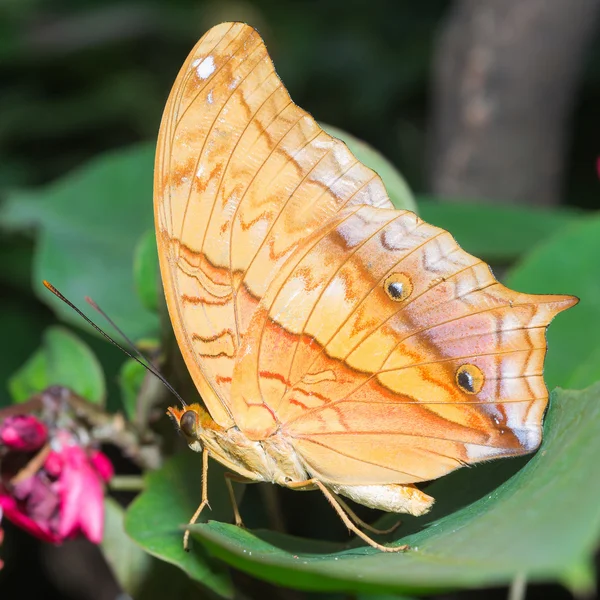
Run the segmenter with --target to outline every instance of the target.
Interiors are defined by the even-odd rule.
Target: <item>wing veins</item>
[[[306,417],[310,414],[315,413],[327,407],[334,406],[347,400],[350,395],[355,393],[362,387],[378,376],[381,371],[381,369],[370,374],[365,380],[361,382],[352,390],[343,397],[328,404],[310,409],[303,414],[297,416],[289,420],[287,423],[290,423],[298,419]],[[404,340],[401,340],[398,344],[391,349],[383,363],[387,362],[392,353]],[[533,329],[530,327],[521,327],[513,329],[516,331],[524,329]],[[487,312],[487,310],[494,310],[494,308],[485,310],[479,312]],[[496,404],[504,404],[504,402],[496,402]],[[494,380],[500,380],[504,378],[495,378]],[[475,315],[479,313],[471,313]],[[383,385],[380,381],[379,385]],[[453,403],[445,403],[449,405]],[[527,303],[522,304],[527,306]]]
[[[520,350],[509,350],[497,352],[481,353],[476,354],[452,357],[439,360],[435,360],[417,363],[391,369],[380,370],[376,373],[379,375],[383,373],[390,373],[403,370],[420,367],[447,362],[457,361],[474,358],[489,356],[498,356],[511,354],[521,352],[531,352],[537,350],[544,350],[544,347],[534,347]],[[470,336],[465,336],[460,339],[463,339]]]
[[[182,217],[179,235],[179,239],[183,239],[183,233],[185,226],[187,214],[193,191],[195,174],[196,174],[208,140],[217,120],[233,95],[246,78],[244,78],[231,92],[228,98],[221,106],[206,133],[200,150],[197,155],[194,169],[189,188],[184,210]],[[173,135],[175,134],[179,125],[183,120],[189,109],[193,106],[209,81],[214,81],[214,74],[197,93],[177,122]],[[240,53],[244,43],[252,36],[252,32],[246,36],[243,43],[237,49],[222,65],[216,73],[220,73],[231,60]],[[256,50],[261,48],[261,44],[258,44],[256,48],[240,62],[240,66],[248,60],[253,55]],[[226,46],[225,50],[236,41],[242,31]],[[202,252],[206,235],[206,227],[205,229],[200,252]],[[214,208],[214,202],[209,217],[209,222]],[[252,68],[246,77],[254,70]],[[259,60],[256,64],[260,64]]]
[[[205,241],[213,218],[215,205],[219,200],[219,195],[233,156],[244,134],[254,119],[250,119],[241,132],[228,157],[216,191],[214,195],[214,199],[208,219],[206,223],[200,253],[203,253]],[[235,87],[230,95],[221,108],[212,125],[207,135],[196,164],[197,169],[208,138],[219,116],[232,98],[235,96],[236,92],[241,91],[241,87],[247,79],[262,62],[264,57],[257,61],[257,62]],[[265,82],[270,79],[275,71],[270,71],[267,75],[250,93],[249,98],[262,88]],[[239,337],[237,315],[234,309],[235,330],[238,343],[239,345]],[[260,44],[244,61],[251,57],[261,46]],[[232,286],[232,298],[235,304],[235,293]],[[193,182],[190,188],[190,194],[188,198],[188,203],[191,196]]]
[[[233,262],[232,258],[233,238],[234,225],[242,203],[248,190],[265,161],[253,175],[245,188],[240,200],[236,204],[234,212],[230,220],[231,224],[229,234],[229,267],[230,285],[232,292],[234,317],[236,329],[236,334],[238,347],[240,343],[239,324],[239,319],[237,301],[237,293],[239,288],[235,286],[233,271]],[[245,132],[250,124],[256,119],[258,114],[266,104],[276,93],[282,89],[282,83],[278,79],[278,85],[267,97],[253,115],[245,129]],[[268,124],[264,129],[265,132],[272,123],[279,118],[282,113],[291,103],[291,98],[288,103],[276,113]],[[259,134],[250,147],[250,151],[261,138],[263,134]],[[271,75],[276,74],[272,70]],[[269,155],[270,157],[274,149]]]
[[[245,189],[236,208],[236,213],[233,214],[236,218],[238,210],[246,196],[248,191],[254,182],[257,176],[261,173],[263,168],[273,154],[279,147],[281,143],[287,136],[302,120],[306,116],[303,113],[289,128],[281,137],[274,146],[267,157],[256,170]],[[287,105],[279,111],[269,124],[265,130],[282,114],[284,110],[288,108],[294,102],[290,99]],[[230,236],[230,250],[233,246],[233,228],[232,226]],[[236,295],[243,281],[243,277],[235,290]],[[279,172],[269,183],[269,187],[279,174]],[[232,272],[231,253],[230,254],[230,272]],[[269,230],[266,235],[271,231]],[[244,271],[247,272],[248,268]]]
[[[331,436],[379,436],[383,435],[396,436],[403,436],[428,439],[453,443],[464,444],[466,443],[489,448],[511,448],[506,446],[499,446],[485,443],[471,442],[466,442],[463,440],[432,435],[420,433],[412,433],[404,431],[380,431],[340,431],[318,432],[307,434],[294,435],[293,439],[306,439],[312,441],[312,437]],[[470,431],[474,429],[463,426]]]
[[[224,399],[220,393],[216,390],[214,385],[210,379],[205,374],[201,364],[199,361],[195,361],[202,374],[204,379],[216,397],[220,399],[224,408],[230,417],[233,418],[228,403],[224,401]],[[185,328],[182,328],[184,340],[188,348],[192,350],[191,354],[195,356],[190,338]],[[180,294],[178,278],[172,273],[171,277],[172,279],[172,285],[178,297]],[[213,124],[207,133],[200,153],[196,165],[196,169],[197,171],[199,161],[205,146],[209,135],[215,121],[213,121]],[[178,317],[180,322],[184,322],[183,316],[181,311],[182,307],[176,301],[175,305]],[[182,228],[180,234],[180,240],[185,222],[185,216],[191,195],[191,186],[190,188],[190,195],[189,193],[185,211],[182,220]],[[214,328],[204,305],[202,305],[203,312],[208,323]],[[221,67],[218,72],[231,60],[239,52],[235,52]],[[240,37],[241,31],[236,36],[225,48],[226,49]],[[199,91],[189,105],[188,109],[195,103],[201,91]],[[172,135],[174,135],[178,125],[181,121],[183,117],[183,114],[178,120]],[[170,153],[169,162],[169,172],[171,172],[171,165],[172,153]],[[227,103],[229,99],[228,99],[220,110],[219,115]],[[243,40],[245,41],[251,37],[252,32]],[[169,186],[169,197],[171,200],[171,186]],[[223,38],[214,46],[213,51],[217,46]],[[175,108],[178,104],[174,103],[173,107]],[[260,43],[257,47],[258,48],[262,47]],[[183,85],[179,89],[184,90]],[[173,257],[173,253],[169,253],[171,257]],[[207,82],[202,89],[209,83]],[[177,261],[178,257],[174,257]],[[174,267],[171,267],[172,272]],[[230,28],[227,33],[232,29]],[[250,57],[246,57],[245,60]],[[237,89],[237,86],[234,91]]]
[[[262,396],[262,390],[259,364],[262,351],[262,345],[264,337],[264,333],[267,323],[270,319],[267,312],[267,317],[263,320],[260,334],[258,338],[258,344],[257,353],[258,359],[256,362],[257,373],[256,374],[262,401],[265,405],[263,394]],[[345,216],[342,221],[338,223],[334,221],[331,223],[331,227],[323,232],[319,237],[316,237],[311,245],[302,256],[299,262],[301,262],[306,255],[331,231],[338,225],[344,222],[352,216],[357,211],[355,211]],[[275,303],[284,286],[289,280],[291,272],[282,283],[279,288],[271,304],[271,306]]]
[[[167,130],[164,135],[163,154],[161,164],[163,170],[167,167],[166,172],[169,176],[172,170],[171,166],[172,152],[169,152],[168,162],[164,161],[167,142],[170,150],[172,148],[176,130],[180,119],[180,115],[175,116],[176,109],[180,106],[182,97],[187,83],[194,71],[190,70],[184,76],[172,98],[170,97],[168,101],[169,109],[169,117],[167,121]],[[170,209],[172,204],[171,199],[171,186],[169,182],[168,188],[169,206],[169,220],[165,214],[164,201],[161,204],[162,220],[167,227],[170,235],[173,233],[173,215]],[[222,38],[215,43],[208,54],[212,54],[221,42],[232,30],[234,25],[232,24]],[[194,103],[201,92],[208,84],[208,80],[189,105]],[[204,39],[208,34],[208,31],[201,39],[197,45],[197,48],[201,46]],[[241,34],[241,30],[236,37],[228,43],[225,49]],[[167,226],[167,220],[171,222]]]
[[[366,336],[356,343],[341,360],[345,362],[348,356],[369,336],[379,329],[392,318],[404,310],[411,302],[427,292],[429,288],[417,296],[405,303],[394,313],[387,318],[378,326],[374,329]],[[429,238],[424,242],[413,249],[401,259],[397,262],[387,271],[385,275],[376,282],[357,306],[358,307],[378,286],[399,263],[410,256],[433,238]],[[326,346],[322,346],[322,348],[318,355],[312,361],[307,369],[292,387],[293,390],[307,373],[321,354],[325,350]],[[339,326],[327,342],[328,345],[346,323],[350,317],[355,311],[353,311]],[[421,226],[425,224],[422,220],[418,219],[417,226],[410,232],[413,233]],[[442,235],[445,231],[441,230],[436,236]]]
[[[391,471],[417,479],[422,479],[420,476],[400,470],[394,467],[389,466],[384,466],[380,464],[373,461],[369,461],[362,458],[358,458],[339,450],[340,449],[335,449],[328,445],[318,441],[308,438],[302,438],[314,444],[328,449],[333,452],[350,459],[355,460],[362,463],[380,467],[387,469]]]
[[[324,344],[321,344],[321,349],[309,365],[301,377],[300,376],[291,388],[295,388],[305,375],[309,372],[320,356],[324,353],[328,355],[327,350],[327,346],[347,323],[350,318],[367,299],[375,289],[376,290],[389,275],[397,267],[400,262],[411,255],[415,251],[419,249],[419,246],[406,255],[399,261],[394,264],[382,277],[377,280],[356,305],[353,310],[344,320]],[[357,342],[355,344],[341,360],[345,361],[350,354],[368,337],[378,330],[386,323],[405,309],[412,301],[417,299],[433,288],[429,288],[417,296],[401,306],[391,315]],[[465,270],[473,266],[468,266],[453,274],[448,280]],[[418,219],[417,226],[410,232],[412,233],[425,222]],[[402,216],[410,211],[404,211],[398,216]]]
[[[447,405],[451,406],[458,405],[468,405],[474,407],[485,405],[500,405],[522,403],[534,403],[538,401],[547,399],[547,395],[538,397],[530,397],[525,399],[496,401],[482,401],[478,400],[466,401],[423,401],[415,399],[410,401],[395,400],[388,400],[384,401],[378,400],[370,400],[354,399],[349,402],[360,404],[397,405],[416,405],[420,406],[435,405]],[[331,405],[331,404],[322,406],[324,408]]]
[[[181,115],[178,115],[176,127],[173,133],[175,135],[177,128],[185,116],[195,103],[200,95],[210,83],[214,81],[216,77],[220,74],[227,64],[237,56],[243,48],[246,41],[255,33],[252,30],[243,40],[238,48],[234,52],[222,65],[205,80],[203,85],[199,89]],[[244,28],[242,28],[238,34],[231,40],[227,44],[223,50],[223,55],[229,47],[237,42],[242,33]],[[183,83],[187,83],[192,76],[194,76],[194,68],[192,67],[186,75]],[[221,38],[217,43],[211,52],[205,55],[202,60],[208,57],[215,49],[224,38]],[[257,49],[263,44],[258,43]],[[184,86],[182,84],[181,88],[183,93]]]
[[[197,171],[208,140],[212,132],[219,117],[223,112],[231,100],[248,78],[262,62],[264,56],[262,56],[241,79],[233,89],[225,102],[223,103],[213,121],[206,135],[201,149],[197,157],[194,173],[198,172]],[[204,253],[204,247],[209,227],[213,217],[215,205],[217,201],[216,194],[206,223],[200,249],[200,253]],[[264,48],[260,43],[250,54],[242,59],[240,66],[247,61],[254,55],[256,51]],[[192,194],[193,186],[193,179],[189,191],[187,204],[182,223],[185,223],[185,217]],[[182,226],[181,239],[183,235],[183,228]],[[231,154],[228,158],[228,162],[231,158]]]
[[[241,286],[248,272],[253,265],[256,258],[264,246],[269,237],[269,235],[283,213],[291,198],[291,195],[286,198],[275,219],[265,234],[263,239],[256,251],[244,273],[244,275],[240,280],[237,289]],[[318,130],[310,139],[305,142],[303,146],[296,151],[292,157],[287,159],[285,163],[279,171],[275,175],[266,187],[268,189],[278,178],[291,160],[293,160],[315,140],[322,132],[322,130]],[[307,116],[305,112],[301,117],[296,124],[302,121]],[[285,134],[287,135],[295,126],[295,125]]]
[[[303,323],[302,330],[297,336],[294,346],[294,350],[288,373],[287,381],[291,380],[291,373],[292,373],[297,352],[301,339],[305,334],[305,329],[328,286],[352,257],[365,245],[380,233],[384,229],[393,222],[397,220],[402,215],[397,215],[393,218],[383,223],[380,227],[367,237],[361,241],[361,243],[353,248],[352,251],[339,266],[323,286],[307,316]],[[288,390],[287,384],[279,403],[284,400],[283,399]],[[335,336],[347,319],[336,329]],[[305,371],[303,375],[304,376],[309,371]]]
[[[195,174],[198,169],[203,153],[212,131],[219,117],[234,95],[246,80],[262,61],[263,57],[258,60],[237,84],[233,89],[227,99],[220,108],[205,136],[201,149],[197,156],[194,171]],[[183,240],[183,232],[185,227],[188,208],[192,197],[193,187],[194,183],[192,178],[182,219],[179,240]],[[204,254],[204,247],[210,223],[212,219],[217,198],[215,197],[211,207],[210,212],[205,226],[200,250],[200,254]],[[264,49],[264,45],[258,44],[250,54],[244,57],[240,63],[240,66],[251,58],[256,52],[262,48]],[[212,328],[216,329],[212,323],[204,304],[200,304],[202,310],[207,321]],[[239,51],[238,49],[222,67],[235,57]],[[245,38],[244,42],[249,39],[252,34],[250,34]],[[179,250],[180,246],[178,246],[178,250],[177,261],[179,258]]]

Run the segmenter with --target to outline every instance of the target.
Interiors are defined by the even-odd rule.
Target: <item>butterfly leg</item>
[[[286,485],[291,489],[298,488],[304,488],[313,486],[318,488],[324,495],[330,503],[348,529],[354,533],[364,541],[373,547],[384,552],[396,552],[405,551],[408,547],[407,545],[392,547],[388,547],[378,543],[358,528],[352,521],[332,492],[322,483],[314,478],[309,480],[300,482],[294,482]]]
[[[340,496],[334,495],[336,500],[354,523],[360,527],[377,535],[383,535],[391,533],[397,529],[401,525],[401,521],[399,520],[393,525],[386,529],[379,529],[367,523],[360,518]]]
[[[225,472],[224,474],[225,480],[233,510],[234,514],[235,525],[240,527],[245,528],[243,521],[240,514],[232,483],[234,481],[241,483],[252,483],[251,481],[236,474],[231,472]]]
[[[202,500],[188,524],[189,525],[193,525],[198,519],[201,513],[206,506],[210,507],[208,500],[208,494],[207,490],[208,480],[208,462],[209,454],[207,449],[203,448],[202,458],[203,462],[202,471]],[[189,552],[189,540],[190,532],[188,528],[184,534],[183,542],[184,550]]]

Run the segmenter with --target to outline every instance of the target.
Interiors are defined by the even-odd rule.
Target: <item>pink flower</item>
[[[0,474],[0,506],[6,518],[38,538],[54,543],[59,543],[83,533],[93,543],[99,543],[102,537],[104,513],[103,502],[103,484],[113,476],[112,466],[106,456],[96,449],[81,442],[80,437],[68,429],[59,429],[47,435],[45,425],[32,415],[6,418],[0,427],[0,451],[2,458]]]
[[[5,419],[0,425],[0,444],[15,450],[26,451],[32,451],[40,448],[46,442],[47,434],[46,426],[35,417],[31,415],[18,415]]]
[[[3,541],[4,533],[2,528],[0,526],[0,546],[2,545]],[[2,510],[0,507],[0,524],[2,520]],[[0,568],[1,570],[4,564],[2,560],[0,560]]]

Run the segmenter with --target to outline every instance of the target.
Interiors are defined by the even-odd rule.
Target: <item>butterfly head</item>
[[[183,436],[191,449],[198,452],[202,452],[202,434],[205,429],[210,428],[212,420],[206,409],[199,404],[195,403],[182,408],[174,407],[169,407],[167,413],[173,420],[177,428]]]

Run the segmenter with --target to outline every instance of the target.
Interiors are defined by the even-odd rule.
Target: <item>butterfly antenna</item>
[[[132,348],[137,356],[141,359],[145,360],[148,365],[158,371],[158,369],[151,360],[147,357],[138,349],[136,345],[116,324],[99,306],[91,297],[85,296],[85,301],[105,319],[122,338],[126,341],[130,348]]]
[[[186,407],[187,404],[180,395],[153,364],[135,345],[121,330],[107,314],[89,297],[85,298],[88,303],[105,318],[108,322],[123,338],[133,350],[133,354],[127,350],[97,325],[69,300],[55,287],[44,279],[43,285],[51,292],[71,308],[107,340],[119,349],[130,358],[134,360],[159,379],[168,390]]]

